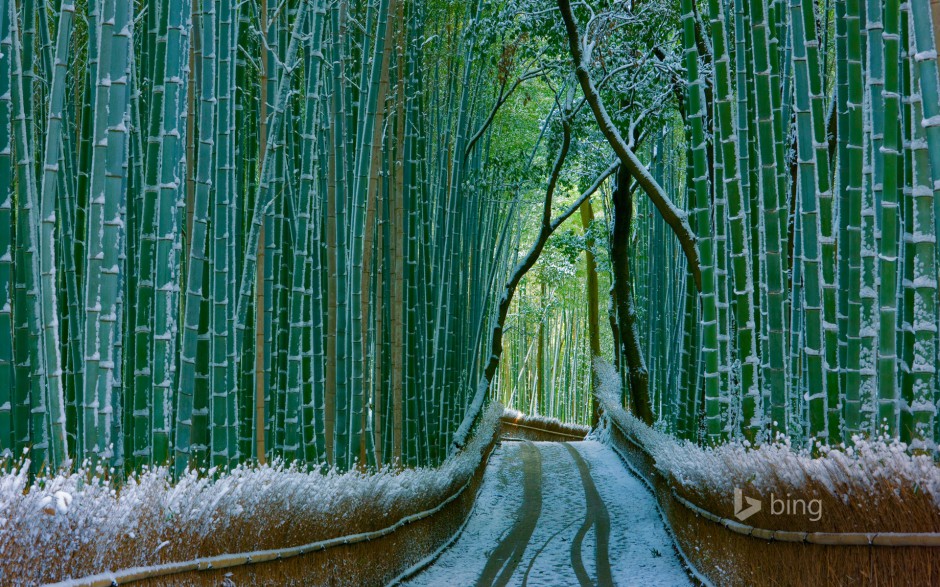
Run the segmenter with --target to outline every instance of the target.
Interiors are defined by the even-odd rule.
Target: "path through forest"
[[[433,565],[412,580],[408,585],[467,585],[578,586],[641,585],[645,587],[689,585],[689,581],[664,528],[653,499],[641,482],[629,474],[616,455],[607,447],[595,441],[563,443],[503,442],[492,455],[475,507],[460,537]]]

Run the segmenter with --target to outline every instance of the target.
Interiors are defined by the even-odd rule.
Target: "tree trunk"
[[[564,138],[560,152],[555,162],[544,201],[542,225],[538,237],[527,254],[516,267],[505,286],[497,308],[496,322],[491,332],[490,343],[491,352],[486,361],[483,373],[465,416],[454,435],[451,449],[455,450],[463,446],[474,423],[482,410],[483,403],[495,375],[503,349],[502,336],[505,322],[513,296],[521,280],[538,259],[549,237],[568,218],[588,199],[613,172],[617,167],[613,165],[607,168],[583,194],[563,213],[552,221],[551,216],[551,209],[554,192],[557,186],[558,178],[569,148],[571,133],[568,119],[563,119]]]
[[[583,228],[586,235],[585,250],[586,283],[588,312],[589,346],[591,353],[592,392],[596,393],[597,379],[593,363],[594,359],[600,355],[598,280],[593,248],[595,241],[593,236],[590,232],[590,226],[594,219],[593,209],[589,199],[580,205],[580,214]],[[599,403],[596,396],[592,394],[592,408],[591,425],[596,427],[599,417]]]
[[[536,413],[544,415],[549,415],[544,411],[545,393],[545,321],[547,318],[547,313],[540,318],[538,329],[536,379]],[[545,286],[544,282],[540,284],[540,305],[544,312],[545,304]]]
[[[652,176],[623,138],[607,112],[602,99],[590,75],[582,44],[569,0],[557,0],[564,22],[576,76],[599,128],[625,168],[635,175],[637,181],[675,234],[686,257],[697,288],[701,291],[702,279],[697,240],[689,224],[687,214],[676,207],[659,184]]]
[[[618,170],[613,197],[614,226],[611,235],[611,257],[612,273],[616,298],[616,313],[620,334],[622,367],[626,367],[630,393],[630,402],[637,416],[648,425],[652,425],[653,419],[649,391],[648,373],[643,355],[640,350],[629,265],[629,241],[633,212],[633,205],[629,189],[631,173],[622,165]]]

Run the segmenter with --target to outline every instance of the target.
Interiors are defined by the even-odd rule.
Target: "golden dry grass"
[[[614,424],[608,431],[611,444],[635,472],[648,481],[683,554],[695,569],[717,586],[791,586],[798,587],[866,585],[871,586],[940,586],[940,547],[837,546],[771,541],[735,533],[721,525],[698,515],[673,497],[674,479],[659,469],[651,456],[628,439],[620,428]],[[936,532],[937,512],[930,497],[909,488],[900,489],[887,482],[876,487],[876,491],[868,500],[863,496],[856,502],[838,500],[816,483],[799,489],[799,494],[816,496],[823,501],[823,516],[818,523],[809,523],[806,516],[770,515],[765,509],[747,519],[746,523],[755,527],[770,529],[829,532],[861,532],[880,527],[881,531]],[[732,496],[692,491],[684,486],[679,493],[706,511],[728,518],[734,516]],[[768,498],[746,483],[745,496]],[[797,489],[783,483],[774,491],[793,492]]]
[[[170,482],[165,469],[152,471],[130,480],[118,489],[82,473],[49,477],[29,485],[23,473],[0,475],[0,584],[39,584],[133,567],[156,565],[218,555],[289,547],[388,528],[407,516],[434,508],[469,483],[468,489],[436,514],[407,526],[377,541],[344,546],[282,562],[254,565],[232,572],[240,576],[272,576],[308,566],[325,569],[318,580],[326,584],[360,585],[386,581],[429,553],[451,535],[469,510],[487,457],[497,436],[501,406],[493,406],[485,415],[476,434],[461,452],[438,469],[410,470],[387,470],[374,474],[353,471],[342,474],[303,471],[284,467],[243,467],[214,479],[192,474],[175,484]],[[67,492],[72,500],[66,512],[54,512],[55,493]],[[365,566],[360,575],[351,575],[354,563]],[[314,584],[306,574],[298,584]],[[281,579],[257,584],[282,584]],[[175,579],[154,584],[178,584]]]
[[[466,490],[435,514],[407,525],[390,534],[371,541],[339,546],[287,559],[215,570],[182,573],[168,577],[159,577],[136,582],[135,585],[159,587],[166,585],[211,585],[344,586],[367,587],[384,585],[435,552],[457,532],[469,514],[483,477],[484,467],[480,466],[474,474]]]
[[[940,533],[940,468],[929,458],[911,454],[899,443],[857,439],[853,447],[822,448],[818,455],[794,449],[784,443],[750,447],[735,443],[706,449],[650,428],[626,412],[620,405],[619,379],[611,366],[599,361],[599,398],[605,410],[601,432],[634,472],[646,482],[656,498],[665,519],[675,536],[678,549],[696,571],[716,585],[743,586],[933,586],[940,585],[940,547],[906,546],[832,545],[768,540],[735,532],[693,511],[674,497],[678,495],[710,514],[734,521],[734,488],[741,489],[745,496],[761,499],[762,509],[743,522],[753,528],[802,532],[863,533]],[[769,507],[771,493],[778,499],[820,500],[821,514],[816,521],[804,513],[775,515]]]

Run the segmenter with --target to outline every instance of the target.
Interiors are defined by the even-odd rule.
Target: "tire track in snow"
[[[499,445],[491,460],[475,505],[463,533],[434,563],[407,584],[416,587],[461,587],[467,585],[504,585],[516,587],[579,587],[580,582],[572,563],[572,546],[577,530],[585,523],[587,511],[593,522],[579,538],[583,566],[592,584],[609,585],[608,573],[619,586],[674,587],[691,584],[675,552],[653,497],[642,483],[629,473],[618,456],[608,447],[595,441],[571,442],[577,457],[559,443],[537,442],[530,446],[520,441]],[[524,503],[537,496],[542,506],[533,531],[527,536],[517,528],[524,520],[523,510],[533,505]],[[578,457],[584,461],[590,487],[595,487],[600,499],[590,499],[578,463]],[[492,562],[483,579],[484,569],[500,544],[503,560]],[[539,475],[533,475],[533,457],[539,458]]]
[[[521,454],[523,461],[524,478],[523,483],[523,501],[518,513],[517,520],[511,531],[500,542],[490,555],[483,572],[477,584],[479,587],[502,586],[506,585],[518,566],[541,514],[542,504],[542,475],[541,452],[531,441],[525,441]]]
[[[584,565],[582,557],[582,544],[585,536],[593,525],[595,532],[595,565],[597,577],[597,585],[601,587],[613,586],[613,582],[609,557],[610,527],[610,520],[607,508],[600,496],[592,478],[587,463],[574,447],[567,442],[563,444],[574,460],[580,473],[585,495],[586,505],[586,513],[584,522],[573,540],[571,548],[571,563],[580,583],[581,587],[590,587],[594,584],[589,577]]]
[[[558,530],[548,538],[538,550],[534,553],[532,558],[523,577],[522,587],[527,587],[529,576],[538,557],[552,541],[556,537],[562,532],[566,530],[571,526],[573,522],[570,522]]]

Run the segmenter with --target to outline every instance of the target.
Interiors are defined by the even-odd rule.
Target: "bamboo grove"
[[[709,445],[731,440],[840,444],[858,435],[898,437],[917,451],[935,452],[940,438],[940,317],[937,236],[940,231],[940,5],[927,0],[688,0],[571,5],[567,0],[478,1],[312,0],[237,3],[231,0],[2,1],[0,5],[0,452],[8,463],[28,455],[34,472],[90,461],[119,475],[153,465],[221,468],[276,459],[337,468],[435,465],[460,443],[488,396],[531,412],[590,422],[590,357],[612,352],[637,416]],[[497,111],[505,104],[538,113],[542,135],[493,143],[494,127],[524,121]],[[538,192],[543,213],[534,246],[521,255],[533,232],[526,197]],[[556,231],[578,211],[580,227]],[[606,304],[610,329],[598,327]]]
[[[579,271],[577,258],[570,264],[567,259],[551,259],[562,254],[557,248],[544,253],[539,261],[540,271],[531,274],[522,284],[518,293],[513,326],[504,335],[505,348],[492,394],[504,405],[526,413],[552,417],[564,422],[591,423],[591,400],[592,380],[591,357],[601,353],[594,351],[583,281],[587,272]],[[573,243],[572,252],[581,243]]]
[[[478,378],[478,352],[490,315],[491,291],[506,271],[508,211],[482,165],[489,143],[483,122],[488,54],[476,44],[472,23],[477,4],[367,1],[97,0],[42,3],[31,0],[2,0],[0,29],[0,450],[9,462],[28,453],[34,472],[88,460],[118,475],[147,466],[226,467],[275,459],[337,467],[439,464],[467,405],[468,381]]]
[[[683,63],[674,122],[662,126],[644,143],[643,152],[655,174],[664,165],[687,208],[700,251],[701,291],[694,283],[663,222],[642,196],[636,198],[634,262],[652,264],[656,269],[634,271],[633,280],[641,309],[637,328],[643,337],[655,418],[679,436],[711,444],[739,438],[753,443],[784,437],[798,445],[851,443],[855,436],[899,438],[914,450],[935,454],[940,437],[938,359],[938,234],[940,230],[940,100],[937,64],[939,11],[926,0],[786,0],[681,0],[678,13],[682,29],[675,41]]]

